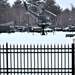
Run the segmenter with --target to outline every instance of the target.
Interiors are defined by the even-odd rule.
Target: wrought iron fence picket
[[[69,45],[46,45],[48,46],[44,45],[36,45],[38,46],[32,45],[34,46],[30,45],[31,46],[27,45],[27,46],[25,45],[21,46],[23,45],[18,46],[20,45],[9,45],[7,42],[6,44],[6,48],[3,44],[3,46],[0,45],[0,75],[13,75],[17,74],[18,75],[20,74],[23,75],[21,74],[26,75],[24,74],[31,75],[37,75],[35,74],[40,75],[74,75],[74,44],[72,44],[72,47],[69,47]]]

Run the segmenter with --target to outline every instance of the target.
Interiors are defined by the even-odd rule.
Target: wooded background
[[[10,21],[14,21],[15,25],[25,25],[26,27],[27,24],[31,25],[35,25],[36,23],[35,17],[34,19],[30,14],[25,14],[28,13],[25,8],[23,2],[20,0],[15,0],[14,4],[11,6],[8,2],[8,0],[0,0],[0,24],[10,22]],[[71,6],[71,10],[68,9],[68,8],[64,10],[62,10],[60,6],[54,1],[56,0],[45,0],[47,1],[43,0],[45,1],[40,3],[39,0],[26,0],[29,2],[34,4],[38,3],[39,5],[40,6],[48,10],[49,11],[50,11],[57,15],[56,20],[54,16],[53,18],[52,16],[52,21],[53,25],[54,24],[57,26],[64,27],[65,25],[65,27],[69,25],[74,25],[75,23],[75,8],[72,4]],[[34,8],[33,9],[32,7],[33,11],[37,12],[38,10]],[[53,24],[54,21],[53,20],[55,20],[55,24],[54,22]]]

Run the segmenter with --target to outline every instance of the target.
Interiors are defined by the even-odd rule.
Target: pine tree
[[[60,6],[56,4],[55,0],[47,0],[45,5],[45,9],[46,9],[56,14],[56,15],[60,14],[61,10]]]
[[[35,3],[40,0],[26,0],[31,3]]]
[[[7,1],[9,0],[0,0],[0,23],[3,23],[4,21],[4,16],[5,18],[4,14],[5,16],[5,11],[9,9],[10,7],[8,2]]]
[[[13,6],[17,8],[20,8],[22,5],[22,1],[21,0],[17,0],[15,1]]]

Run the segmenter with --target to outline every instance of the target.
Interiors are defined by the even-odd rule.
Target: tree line
[[[60,26],[64,27],[70,25],[75,25],[75,7],[73,6],[72,5],[71,10],[67,9],[66,9],[63,11],[61,13],[57,18],[57,24]]]
[[[28,13],[25,8],[23,3],[22,0],[15,0],[14,4],[11,6],[10,5],[8,2],[8,0],[0,0],[0,24],[9,22],[14,21],[15,25],[28,25],[26,24],[31,25],[35,25],[36,23],[35,18],[34,18],[29,14]],[[66,9],[62,11],[61,7],[54,1],[56,0],[44,0],[44,2],[40,2],[42,3],[40,5],[39,0],[26,0],[29,1],[29,2],[34,4],[39,3],[39,5],[43,8],[47,9],[47,10],[52,12],[58,16],[55,18],[53,16],[51,17],[52,19],[52,23],[56,25],[57,26],[66,26],[71,24],[75,24],[75,7],[73,6],[72,5],[72,10]],[[36,8],[32,8],[32,10],[36,12],[38,10]]]

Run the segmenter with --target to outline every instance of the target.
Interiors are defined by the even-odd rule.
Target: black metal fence
[[[6,42],[6,46],[2,45],[0,45],[0,75],[74,75],[74,44],[71,45],[71,47],[68,45],[22,45],[24,46],[18,45],[10,45],[7,43]]]

